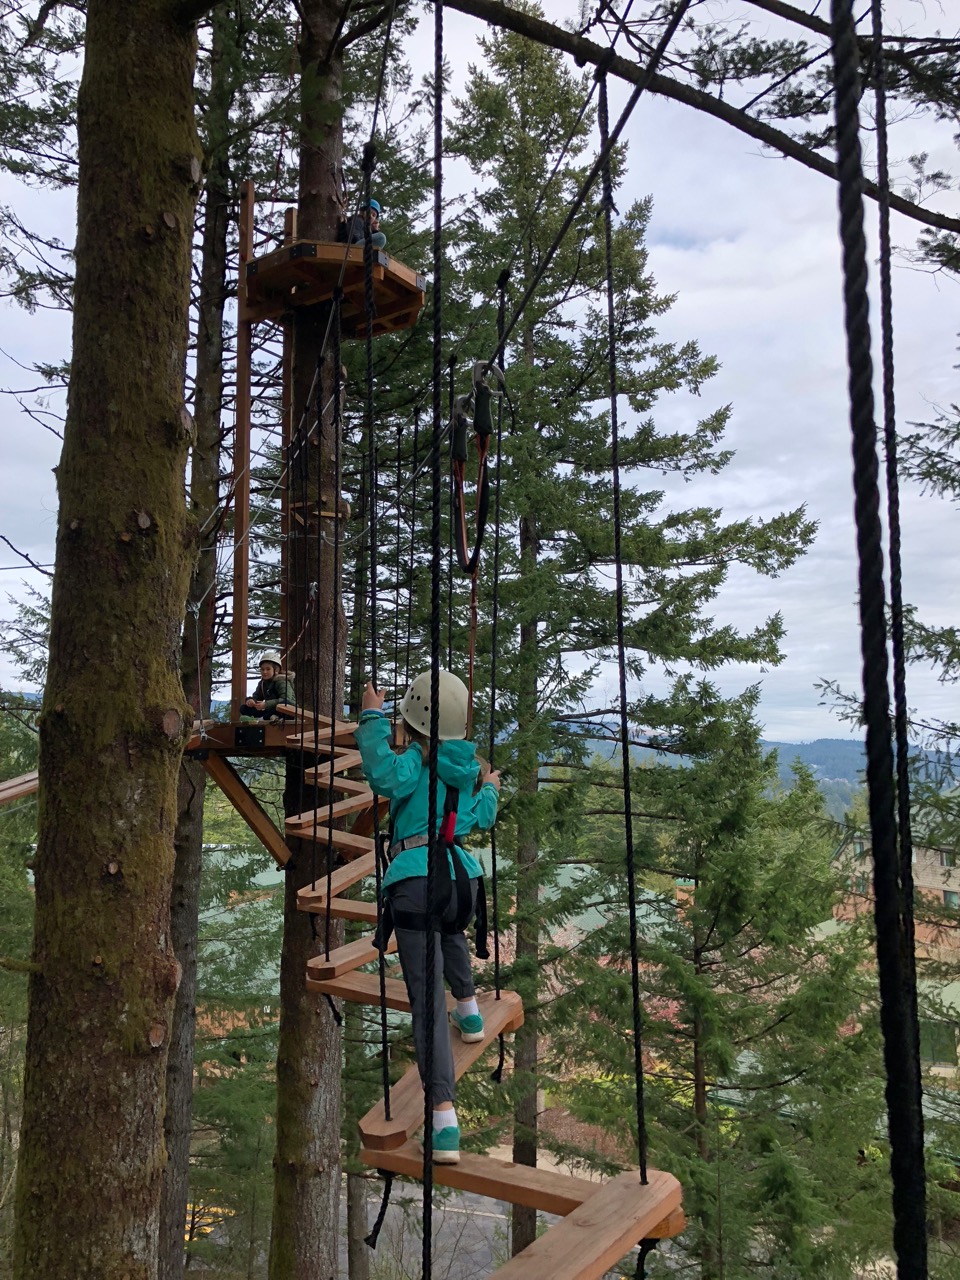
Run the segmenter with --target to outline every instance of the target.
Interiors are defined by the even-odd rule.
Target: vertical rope
[[[493,593],[491,607],[491,657],[488,756],[492,769],[495,759],[497,689],[497,659],[501,538],[501,492],[502,468],[503,396],[497,401],[497,460],[494,491],[494,504]],[[495,824],[491,831],[491,874],[495,996],[498,1001],[501,997],[501,961],[499,924],[498,860]],[[504,352],[499,345],[502,341],[505,322],[506,289],[510,271],[504,270],[498,280],[498,356],[503,367]],[[500,1036],[500,1054],[497,1071],[502,1073],[505,1041]]]
[[[882,541],[868,305],[866,244],[864,236],[858,102],[860,93],[857,39],[851,0],[831,0],[838,167],[839,219],[842,248],[855,511],[858,553],[863,696],[870,823],[873,854],[878,968],[893,1190],[894,1244],[900,1280],[922,1280],[927,1274],[927,1258],[923,1124],[915,996],[908,996],[910,962],[906,959],[909,943],[901,916],[899,851],[897,847],[890,726]]]
[[[453,596],[454,586],[453,563],[455,534],[454,530],[455,512],[453,463],[451,463],[448,485],[448,520],[449,524],[447,554],[447,668],[452,670],[453,660]],[[454,374],[456,362],[456,354],[452,352],[448,359],[448,420],[452,425],[455,399],[455,381]]]
[[[433,209],[433,338],[432,391],[433,433],[431,463],[431,689],[428,800],[427,912],[431,912],[436,897],[438,792],[439,677],[441,654],[441,482],[442,402],[442,272],[443,106],[443,0],[434,0],[434,65],[433,82],[434,104]],[[426,934],[424,988],[425,992],[426,1034],[424,1113],[424,1150],[422,1280],[432,1280],[432,1199],[433,1189],[432,1096],[434,1016],[432,995],[436,953],[436,933],[429,927]]]
[[[602,73],[599,80],[598,118],[602,148],[606,158],[602,167],[602,195],[605,243],[612,484],[616,586],[616,623],[619,688],[619,709],[625,827],[626,867],[628,891],[631,967],[633,1034],[639,1169],[641,1182],[647,1183],[647,1139],[644,1102],[644,1075],[642,1053],[643,1020],[640,996],[638,923],[627,697],[624,591],[618,408],[617,339],[613,273],[612,211],[613,199],[608,142],[609,126],[606,75]]]

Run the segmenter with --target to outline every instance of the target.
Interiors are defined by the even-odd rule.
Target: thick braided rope
[[[893,1190],[894,1244],[900,1280],[922,1280],[927,1274],[923,1133],[915,1014],[907,997],[906,943],[900,914],[900,884],[893,783],[893,760],[890,731],[882,541],[868,305],[866,244],[864,235],[858,104],[860,89],[857,40],[851,0],[831,0],[839,195],[856,524],[859,565],[859,596],[868,793],[873,856],[878,969]]]
[[[637,896],[633,824],[627,691],[624,607],[625,600],[622,549],[621,487],[619,445],[617,343],[613,266],[612,217],[613,194],[607,142],[609,125],[606,76],[603,72],[599,78],[598,120],[602,152],[605,157],[602,172],[606,281],[609,394],[610,407],[612,489],[616,590],[616,618],[620,735],[624,805],[626,871],[628,891],[636,1113],[639,1168],[641,1183],[647,1183],[647,1137],[644,1102],[643,1039],[643,1018],[640,995]]]

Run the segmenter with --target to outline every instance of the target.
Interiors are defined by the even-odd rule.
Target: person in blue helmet
[[[382,212],[378,200],[372,199],[348,222],[343,220],[337,237],[343,242],[354,244],[361,244],[365,243],[366,226],[369,222],[372,246],[382,250],[386,244],[386,235],[379,229]]]
[[[411,741],[403,751],[391,747],[391,726],[382,710],[384,696],[369,682],[363,696],[360,721],[355,734],[367,781],[374,793],[390,799],[391,861],[383,880],[384,906],[380,935],[382,946],[393,928],[411,1007],[416,1058],[423,1086],[431,1102],[433,1160],[439,1164],[459,1161],[459,1130],[455,1108],[455,1076],[444,983],[446,979],[457,1002],[449,1021],[465,1042],[483,1041],[483,1024],[476,998],[465,928],[476,913],[478,954],[485,956],[485,899],[482,865],[457,842],[475,830],[489,830],[496,820],[501,776],[479,760],[475,745],[466,739],[468,695],[464,682],[448,671],[439,671],[439,743],[437,757],[437,836],[446,844],[450,882],[449,900],[431,916],[427,899],[431,671],[416,676],[398,707]],[[430,1003],[433,1010],[433,1057],[431,1079],[426,1076]],[[427,934],[435,932],[435,962],[433,976],[426,974]]]

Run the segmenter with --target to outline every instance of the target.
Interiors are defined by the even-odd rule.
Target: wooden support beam
[[[413,1065],[391,1090],[391,1119],[387,1121],[382,1098],[359,1122],[362,1144],[376,1151],[395,1149],[407,1141],[422,1123],[424,1106],[422,1085],[417,1067]],[[480,994],[478,1001],[484,1024],[484,1038],[482,1042],[464,1043],[458,1034],[452,1036],[455,1078],[459,1078],[485,1051],[500,1034],[516,1030],[523,1023],[523,1010],[520,998],[515,992],[502,992],[500,1001],[491,993]]]
[[[239,226],[239,281],[236,366],[236,418],[233,455],[232,496],[234,512],[232,630],[232,713],[238,716],[246,694],[248,673],[249,543],[251,398],[252,352],[252,322],[246,312],[246,289],[245,284],[247,264],[253,257],[254,187],[252,180],[248,179],[241,184]]]
[[[37,770],[24,775],[0,782],[0,805],[24,798],[35,793],[39,787],[39,776]]]
[[[284,866],[292,855],[280,832],[229,761],[223,756],[211,752],[203,763],[207,773],[217,783],[243,819],[280,866]]]
[[[680,1183],[669,1173],[650,1170],[648,1184],[641,1185],[637,1171],[620,1174],[602,1184],[601,1189],[492,1275],[500,1280],[598,1280],[639,1241],[650,1236],[657,1226],[681,1207]]]
[[[337,978],[320,980],[307,976],[306,985],[309,990],[329,994],[334,997],[353,1002],[380,1006],[380,988],[379,973],[352,972]],[[389,1009],[409,1013],[411,1008],[405,981],[397,978],[386,978],[386,1004]],[[447,992],[447,1009],[452,1010],[456,1005],[456,999]]]
[[[330,890],[334,897],[375,871],[375,856],[373,852],[369,852],[342,867],[335,868],[330,877]],[[315,904],[323,904],[326,898],[328,886],[327,878],[324,877],[298,891],[298,906],[300,910],[315,910]],[[345,835],[350,833],[336,833],[340,835]]]
[[[372,936],[365,936],[330,952],[329,957],[321,955],[309,960],[307,966],[308,976],[316,980],[331,979],[352,971],[377,960],[379,953],[374,945]],[[388,943],[386,952],[391,953],[396,952],[396,937],[394,933]]]

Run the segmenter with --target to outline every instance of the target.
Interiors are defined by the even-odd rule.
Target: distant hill
[[[818,739],[810,742],[793,743],[762,740],[764,748],[777,751],[780,779],[786,783],[791,781],[791,766],[796,759],[809,768],[818,780],[833,780],[856,784],[860,781],[865,764],[865,747],[863,742],[855,739]]]

